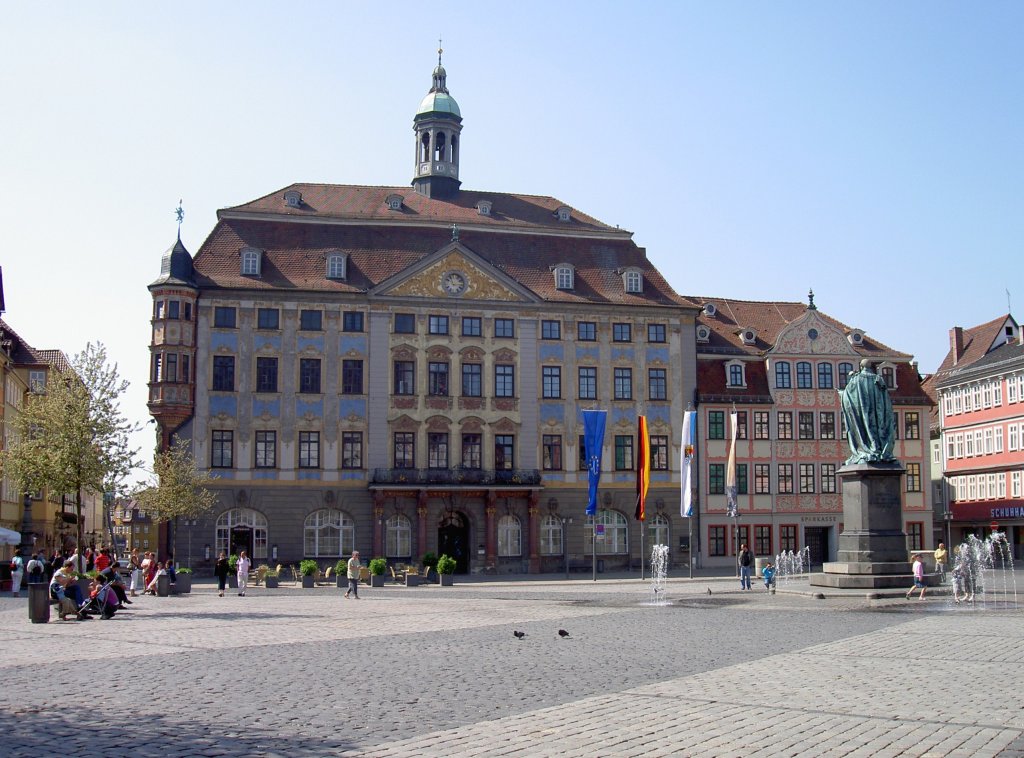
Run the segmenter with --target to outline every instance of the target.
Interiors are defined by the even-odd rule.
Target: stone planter
[[[453,586],[453,574],[439,574],[439,582],[440,586]]]
[[[315,585],[315,577],[311,575],[303,575],[301,578],[303,588],[313,588]]]
[[[407,587],[412,587],[419,586],[421,582],[421,577],[416,574],[407,574],[405,578],[405,583]]]
[[[337,588],[344,588],[348,586],[347,576],[339,573],[336,577],[336,584]]]
[[[383,587],[385,583],[385,578],[383,574],[379,575],[370,575],[370,587]]]
[[[188,594],[191,592],[192,584],[192,573],[176,573],[175,589],[178,594]]]
[[[279,587],[279,578],[276,576],[271,576],[267,575],[264,580],[266,588],[270,589]]]
[[[236,573],[232,573],[228,575],[228,587],[232,589],[238,589],[238,584],[237,575]]]

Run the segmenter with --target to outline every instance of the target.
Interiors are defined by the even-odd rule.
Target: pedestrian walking
[[[241,550],[236,564],[238,585],[239,590],[238,595],[245,596],[248,576],[251,566],[251,562],[247,555],[247,551]]]
[[[936,565],[936,573],[938,574],[940,583],[944,583],[945,579],[946,566],[948,558],[948,553],[943,542],[940,542],[934,553],[934,557]]]
[[[741,545],[739,557],[741,590],[751,590],[751,572],[754,561],[753,556],[745,543]]]
[[[348,599],[351,594],[355,599],[359,599],[358,592],[358,583],[361,567],[360,556],[359,551],[353,550],[352,554],[347,563],[347,569],[348,589],[343,596]]]
[[[21,582],[24,576],[24,572],[25,566],[23,558],[19,555],[15,554],[11,561],[12,589],[12,597],[19,598]]]
[[[214,573],[218,581],[218,589],[220,598],[224,596],[227,581],[230,569],[229,562],[225,551],[221,551],[214,567]]]
[[[919,599],[923,599],[926,591],[926,586],[924,582],[924,564],[921,555],[915,554],[913,557],[913,569],[914,585],[906,592],[906,598],[909,599],[914,590],[919,588],[920,592]]]

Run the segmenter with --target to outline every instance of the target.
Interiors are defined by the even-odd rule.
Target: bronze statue
[[[851,453],[845,464],[852,464],[894,461],[895,422],[890,395],[884,380],[874,371],[870,361],[863,359],[860,370],[850,375],[846,388],[840,391],[842,412]]]

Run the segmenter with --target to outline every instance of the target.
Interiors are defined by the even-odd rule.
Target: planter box
[[[405,577],[405,585],[408,587],[412,587],[419,586],[421,578],[418,574],[407,574]]]
[[[266,576],[264,580],[266,588],[270,589],[279,587],[279,578],[276,576]]]
[[[175,589],[178,594],[187,594],[191,592],[192,582],[192,574],[178,573],[176,576]]]
[[[311,575],[303,575],[301,578],[303,588],[313,588],[315,585],[315,577]]]
[[[370,587],[383,587],[385,583],[385,579],[384,575],[370,575]]]
[[[348,580],[346,575],[338,574],[336,578],[336,584],[337,588],[344,588],[348,586]]]
[[[232,589],[238,589],[237,573],[231,573],[228,577],[228,587]]]
[[[439,580],[440,586],[453,586],[453,574],[439,574]]]

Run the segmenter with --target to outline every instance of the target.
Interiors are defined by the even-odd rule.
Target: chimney
[[[964,352],[963,330],[962,327],[956,326],[951,329],[949,333],[950,341],[950,347],[953,357],[953,365],[956,365],[963,356]]]

